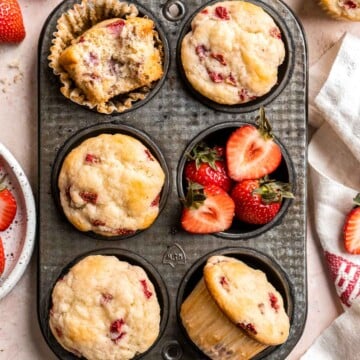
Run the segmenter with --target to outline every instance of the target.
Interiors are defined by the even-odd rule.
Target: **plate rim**
[[[17,262],[7,278],[5,279],[0,288],[0,299],[4,298],[15,286],[19,281],[24,273],[29,263],[32,256],[35,244],[36,226],[36,210],[34,197],[32,189],[28,179],[20,164],[12,154],[6,147],[5,145],[0,142],[0,155],[9,166],[19,185],[21,195],[24,201],[27,222],[26,223],[26,228],[23,245]]]

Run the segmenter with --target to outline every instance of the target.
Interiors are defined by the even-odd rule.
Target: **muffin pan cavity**
[[[180,284],[177,299],[176,305],[179,325],[188,341],[197,353],[197,358],[204,358],[208,359],[196,346],[188,336],[180,318],[180,309],[182,304],[196,286],[203,276],[203,269],[208,258],[215,255],[220,255],[235,258],[242,261],[251,268],[260,270],[264,272],[268,280],[282,296],[284,303],[284,308],[290,319],[290,323],[292,323],[293,309],[293,287],[286,274],[282,268],[275,261],[265,254],[250,248],[244,247],[226,247],[207,254],[196,261],[190,268],[184,276]],[[267,348],[253,358],[255,360],[264,359],[274,351],[276,347],[272,346]],[[279,346],[286,346],[284,344]]]
[[[160,329],[158,338],[150,348],[145,352],[133,358],[134,360],[137,359],[146,358],[146,355],[154,348],[164,332],[168,320],[169,312],[169,298],[166,286],[161,276],[154,266],[141,256],[137,254],[127,250],[119,248],[105,248],[98,251],[91,251],[80,255],[73,259],[65,266],[61,270],[54,280],[50,290],[44,299],[41,305],[41,313],[39,313],[39,317],[45,339],[52,351],[61,359],[66,359],[73,360],[78,359],[78,357],[64,349],[57,341],[51,332],[49,325],[49,318],[52,305],[52,291],[57,281],[67,274],[72,267],[81,260],[88,256],[94,255],[115,256],[121,261],[127,262],[131,265],[139,266],[143,269],[154,286],[156,294],[160,307]]]
[[[60,212],[63,213],[63,209],[60,202],[60,197],[58,183],[59,174],[64,160],[71,150],[75,148],[87,139],[103,134],[122,134],[130,136],[138,140],[150,151],[151,155],[155,157],[159,163],[165,174],[165,178],[164,185],[160,194],[159,207],[159,216],[166,203],[170,187],[170,173],[165,159],[160,149],[150,137],[148,134],[131,126],[122,124],[98,124],[81,130],[68,139],[58,152],[53,167],[51,180],[52,192],[54,200]],[[92,231],[85,232],[86,234],[97,239],[116,240],[123,239],[134,236],[140,232],[148,229],[144,229],[122,235],[106,236],[98,234]]]
[[[194,12],[188,17],[181,30],[177,45],[177,60],[178,68],[186,87],[196,99],[205,105],[217,111],[233,113],[243,113],[255,111],[260,107],[268,104],[275,100],[278,95],[284,90],[293,71],[294,63],[294,46],[293,39],[287,25],[281,15],[274,9],[273,4],[268,5],[268,2],[257,1],[251,0],[246,2],[252,3],[261,7],[272,17],[281,32],[281,38],[285,47],[285,59],[278,69],[278,81],[268,93],[260,97],[243,104],[233,105],[224,105],[216,102],[204,96],[194,89],[188,80],[185,74],[181,59],[181,47],[182,41],[186,34],[191,31],[191,23],[195,16],[207,6],[216,4],[221,1],[217,0],[215,1],[211,1],[203,5]]]
[[[67,17],[61,19],[62,21],[53,34],[52,44],[49,60],[49,64],[57,75],[58,81],[58,92],[62,88],[62,93],[70,100],[89,110],[104,114],[111,114],[122,113],[134,110],[146,104],[149,100],[155,96],[163,85],[169,69],[170,61],[170,50],[168,41],[165,32],[157,18],[148,8],[134,1],[120,1],[122,5],[118,7],[114,6],[117,2],[112,0],[97,0],[98,6],[94,6],[95,1],[86,2],[80,6],[72,6],[75,4],[69,4],[62,10],[69,13]],[[86,97],[85,93],[81,89],[77,87],[74,81],[59,63],[58,59],[60,54],[71,44],[71,40],[75,39],[95,25],[105,20],[116,18],[120,18],[124,19],[134,16],[134,8],[138,13],[138,17],[149,19],[153,21],[156,34],[154,37],[154,42],[155,48],[159,50],[162,61],[163,74],[160,79],[154,81],[149,85],[139,87],[122,94],[113,97],[105,102],[98,102]],[[110,74],[116,71],[117,67],[125,65],[111,57],[109,70]],[[98,56],[90,51],[90,62],[96,63]],[[91,82],[99,78],[98,74],[94,73],[88,81]],[[102,72],[107,68],[104,65]],[[58,7],[63,7],[61,3]],[[77,54],[69,56],[75,57]],[[140,60],[137,65],[140,66]],[[87,7],[86,11],[83,7]],[[84,62],[88,61],[84,58]],[[89,72],[92,71],[90,67]]]
[[[88,254],[111,254],[143,266],[158,285],[157,292],[162,302],[162,317],[161,332],[157,341],[142,358],[149,360],[196,360],[206,358],[191,346],[178,321],[177,310],[181,290],[185,296],[192,283],[188,271],[196,263],[210,254],[226,251],[231,254],[233,248],[254,267],[259,266],[267,273],[271,282],[284,296],[291,319],[291,330],[287,342],[260,355],[267,359],[285,359],[300,339],[305,322],[307,309],[306,260],[306,212],[307,164],[306,157],[307,135],[307,49],[301,26],[292,11],[280,0],[249,0],[255,4],[261,6],[270,14],[281,29],[288,53],[278,83],[266,98],[228,109],[211,106],[192,95],[184,83],[184,77],[176,60],[179,43],[190,26],[191,17],[209,3],[205,0],[192,1],[174,0],[165,1],[155,0],[134,2],[142,15],[152,17],[165,45],[165,73],[155,89],[157,95],[135,102],[129,110],[107,115],[92,111],[69,100],[60,92],[60,81],[49,66],[48,56],[59,17],[82,0],[66,0],[59,4],[50,15],[43,28],[39,43],[38,69],[39,149],[38,212],[38,307],[39,323],[45,338],[60,360],[75,360],[75,356],[61,349],[49,332],[48,318],[51,292],[58,278],[69,269],[70,264]],[[201,138],[213,144],[223,141],[231,131],[243,124],[253,124],[259,113],[260,106],[264,104],[276,141],[281,148],[283,159],[279,167],[271,176],[281,181],[291,181],[295,199],[284,201],[279,215],[269,225],[258,227],[246,227],[242,224],[236,224],[228,231],[216,234],[198,235],[185,232],[181,227],[182,206],[179,198],[185,190],[182,172],[185,164],[184,152],[191,149]],[[79,231],[67,220],[59,203],[58,176],[66,154],[84,140],[105,133],[109,134],[124,133],[139,139],[159,162],[166,175],[160,201],[160,212],[156,220],[145,230],[136,232],[133,236],[110,237]],[[184,11],[180,18],[169,19],[165,10],[169,5],[184,4],[177,15]],[[245,255],[240,245],[245,245],[249,252],[262,253],[272,264],[257,255]],[[117,0],[98,0],[110,3]]]
[[[236,121],[220,123],[210,127],[202,131],[194,138],[190,142],[186,147],[179,162],[177,170],[177,187],[180,200],[186,197],[187,186],[187,182],[184,175],[184,171],[187,160],[187,156],[198,143],[204,143],[211,148],[215,146],[219,146],[224,147],[231,133],[238,128],[250,123]],[[283,199],[280,211],[277,214],[271,221],[264,225],[255,225],[242,222],[234,218],[232,225],[228,230],[214,234],[220,237],[233,240],[240,239],[247,239],[256,237],[269,230],[280,223],[293,199]],[[269,178],[279,181],[292,184],[292,191],[294,194],[295,184],[296,180],[293,165],[288,152],[282,143],[276,138],[273,139],[280,147],[282,155],[282,159],[280,165],[274,172],[269,175]]]

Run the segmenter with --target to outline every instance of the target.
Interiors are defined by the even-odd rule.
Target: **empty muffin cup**
[[[76,359],[80,357],[97,359],[104,358],[108,351],[117,351],[125,359],[139,359],[148,354],[162,336],[168,320],[169,308],[169,297],[164,281],[156,269],[147,260],[135,253],[124,249],[107,248],[82,254],[67,264],[54,280],[53,286],[48,295],[41,304],[39,312],[41,325],[44,337],[51,349],[60,359]]]
[[[177,183],[178,195],[180,199],[186,199],[188,183],[185,174],[185,170],[189,159],[189,155],[196,146],[200,144],[204,144],[208,147],[212,149],[220,148],[224,149],[229,138],[232,133],[239,128],[251,124],[246,122],[235,121],[216,124],[204,130],[192,139],[186,147],[179,161],[177,171]],[[248,239],[258,236],[274,227],[281,222],[281,220],[286,213],[291,203],[292,199],[288,198],[282,198],[281,207],[274,217],[270,221],[265,224],[253,224],[238,220],[235,216],[231,225],[227,230],[214,233],[217,236],[233,240],[238,239]],[[275,143],[279,145],[281,152],[281,162],[274,172],[269,174],[269,178],[285,183],[291,184],[293,192],[295,188],[295,173],[288,153],[280,141],[274,136]],[[232,185],[236,184],[235,180]]]
[[[250,112],[273,101],[285,88],[293,70],[294,61],[293,50],[294,46],[292,38],[286,24],[278,12],[266,3],[251,0],[249,1],[211,1],[199,8],[186,22],[181,31],[177,46],[177,61],[179,70],[186,86],[197,99],[207,106],[219,111],[234,113],[241,113]],[[265,58],[262,54],[272,48],[270,53]],[[234,29],[245,24],[241,31]],[[271,62],[266,63],[270,57],[275,57]],[[251,68],[249,74],[245,73],[247,68]],[[256,39],[257,33],[261,34],[261,38]],[[268,43],[264,44],[264,38],[268,38]],[[246,32],[250,36],[245,40]],[[226,38],[224,34],[228,34],[231,38]],[[232,11],[236,12],[232,18]],[[237,37],[238,32],[243,35]],[[188,40],[191,33],[192,38]]]
[[[100,124],[83,129],[67,140],[58,153],[53,166],[51,181],[53,196],[59,209],[73,226],[84,233],[100,239],[115,240],[130,237],[151,226],[165,206],[170,184],[168,167],[160,149],[147,134],[133,127],[122,124]]]
[[[283,321],[285,315],[285,332],[288,333],[293,311],[293,293],[291,284],[282,268],[268,256],[256,250],[244,247],[231,247],[217,250],[205,255],[194,263],[183,278],[179,288],[177,300],[177,311],[179,324],[189,342],[199,354],[199,358],[205,354],[214,360],[223,359],[260,359],[270,354],[276,347],[272,345],[262,343],[253,338],[257,336],[256,329],[260,332],[256,320],[256,312],[263,314],[270,310]],[[266,292],[270,289],[269,296],[265,293],[265,300],[259,303],[251,314],[254,323],[234,323],[230,313],[237,307],[237,300],[231,300],[234,295],[232,286],[235,282],[235,276],[244,276],[245,282],[252,277],[260,289],[258,282],[261,277],[260,285],[267,283]],[[204,271],[214,260],[223,261],[230,261],[233,266],[237,266],[241,262],[241,273],[236,272],[234,267],[224,276],[217,268],[212,279],[216,281],[216,284],[209,282],[208,274]],[[228,301],[233,301],[232,306],[224,311],[222,307]],[[214,287],[218,284],[221,291],[216,294]],[[284,335],[278,344],[286,341],[287,335]],[[244,308],[249,304],[249,300],[245,299]],[[258,296],[253,292],[250,296]],[[258,292],[263,294],[263,288]],[[274,328],[279,326],[273,323]]]

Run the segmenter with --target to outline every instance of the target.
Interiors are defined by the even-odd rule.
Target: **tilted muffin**
[[[139,17],[137,7],[115,0],[83,0],[82,4],[77,4],[71,9],[59,18],[49,58],[51,67],[56,75],[60,75],[60,79],[63,85],[61,89],[63,95],[75,102],[93,108],[102,113],[121,112],[131,107],[133,102],[145,98],[153,86],[163,75],[163,45],[156,30],[154,21],[145,17]]]
[[[342,20],[360,21],[360,0],[320,0],[320,4],[325,11],[330,15],[335,18]]]
[[[224,1],[206,7],[195,16],[191,23],[192,31],[185,36],[181,45],[181,60],[186,77],[194,89],[204,96],[220,104],[232,105],[245,103],[267,94],[277,82],[278,69],[285,57],[285,49],[280,30],[271,17],[259,6],[243,1]]]
[[[289,334],[289,319],[284,309],[282,297],[268,281],[263,271],[253,269],[241,261],[231,257],[223,256],[213,256],[208,259],[203,271],[203,277],[181,306],[180,315],[183,325],[190,338],[198,348],[213,360],[246,360],[253,357],[271,345],[278,345],[286,341]]]
[[[241,261],[234,258],[223,256],[214,256],[209,258],[204,268],[204,279],[207,287],[217,304],[227,317],[235,324],[247,332],[247,334],[263,344],[272,345],[277,345],[285,342],[289,334],[290,325],[288,316],[285,311],[282,296],[267,279],[265,273],[260,270],[253,269]]]
[[[165,174],[158,161],[140,141],[128,135],[118,133],[116,134],[102,134],[85,140],[65,157],[58,178],[58,185],[61,205],[67,218],[75,227],[82,231],[92,231],[98,234],[109,236],[123,235],[147,228],[153,223],[158,215],[160,194],[165,180]]]
[[[144,270],[140,267],[119,260],[113,256],[94,255],[86,257],[73,266],[67,274],[56,283],[52,293],[52,307],[50,311],[49,322],[51,332],[62,347],[78,356],[91,360],[117,359],[126,360],[146,351],[151,347],[158,337],[160,325],[160,308],[154,287]]]

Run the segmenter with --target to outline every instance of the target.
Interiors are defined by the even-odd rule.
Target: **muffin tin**
[[[307,308],[306,265],[306,156],[307,130],[307,61],[306,44],[301,26],[289,8],[279,0],[249,1],[265,8],[278,24],[286,38],[288,56],[287,65],[277,88],[261,101],[245,104],[237,109],[224,109],[199,100],[187,86],[176,60],[178,44],[193,15],[207,3],[202,0],[187,2],[181,0],[169,1],[151,0],[141,5],[154,16],[156,23],[162,27],[168,40],[164,45],[170,56],[169,69],[153,97],[136,104],[128,111],[109,115],[100,114],[78,105],[65,98],[60,92],[60,82],[49,67],[47,59],[56,22],[60,15],[75,4],[75,0],[67,0],[60,4],[49,17],[44,26],[39,43],[38,73],[39,81],[39,190],[38,233],[39,239],[38,274],[38,311],[40,325],[45,339],[59,359],[77,359],[74,355],[61,349],[49,332],[48,318],[51,290],[60,274],[77,258],[92,252],[100,254],[114,254],[121,258],[126,253],[144,260],[145,267],[155,268],[160,278],[159,292],[165,292],[162,310],[164,315],[162,332],[156,344],[142,357],[146,359],[184,360],[207,359],[192,344],[182,330],[177,314],[180,294],[188,277],[190,269],[210,253],[228,251],[245,256],[250,263],[259,264],[259,258],[266,258],[265,265],[261,265],[268,275],[282,274],[274,285],[284,294],[291,317],[290,336],[285,344],[268,349],[256,358],[285,359],[300,338],[305,323]],[[244,122],[253,124],[262,103],[272,124],[274,133],[283,149],[284,159],[280,172],[294,181],[295,200],[285,200],[281,215],[274,226],[253,232],[248,236],[225,237],[218,234],[201,236],[186,233],[180,228],[181,205],[179,199],[181,184],[178,173],[183,163],[182,157],[185,150],[197,136],[207,129],[227,123],[234,126]],[[161,153],[168,168],[168,196],[164,198],[161,212],[156,221],[150,228],[131,237],[113,240],[96,237],[80,232],[70,225],[59,209],[56,199],[56,174],[59,160],[66,148],[78,136],[92,130],[109,132],[129,126],[152,139]],[[170,11],[172,6],[176,6],[180,13],[173,15]]]

